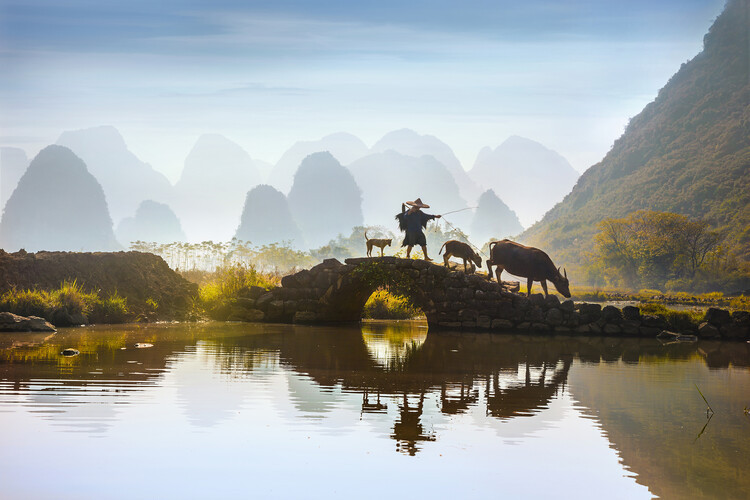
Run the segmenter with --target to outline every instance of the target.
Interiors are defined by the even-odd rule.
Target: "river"
[[[709,342],[663,344],[653,339],[428,333],[425,322],[365,322],[352,328],[222,323],[105,326],[63,329],[54,336],[0,333],[0,498],[386,498],[750,498],[750,418],[743,409],[750,406],[750,343]],[[77,348],[79,356],[61,356],[64,348]],[[714,411],[709,413],[701,392]]]

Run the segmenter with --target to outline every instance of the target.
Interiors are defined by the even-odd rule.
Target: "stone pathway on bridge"
[[[391,257],[349,258],[343,264],[335,259],[328,259],[314,267],[282,278],[281,286],[268,291],[255,286],[243,297],[238,298],[229,320],[316,324],[355,322],[361,321],[363,308],[371,294],[381,287],[388,286],[391,290],[407,296],[424,312],[430,329],[509,332],[552,332],[564,334],[643,336],[654,337],[668,327],[666,322],[661,316],[641,315],[638,307],[628,306],[621,309],[611,306],[602,307],[598,304],[574,303],[571,299],[561,302],[554,294],[546,298],[541,294],[534,294],[529,297],[515,293],[483,275],[468,274],[426,261]],[[704,338],[750,339],[750,314],[742,311],[733,312],[710,308],[697,334]]]

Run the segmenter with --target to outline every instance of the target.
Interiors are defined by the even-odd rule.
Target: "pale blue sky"
[[[389,131],[405,127],[438,137],[450,145],[468,169],[483,146],[495,147],[512,134],[532,138],[563,154],[581,171],[602,158],[629,119],[650,101],[680,65],[701,51],[702,37],[723,6],[723,0],[611,1],[401,1],[355,2],[276,1],[272,2],[216,1],[0,0],[0,146],[22,146],[31,156],[65,130],[106,124],[117,126],[136,155],[176,180],[189,149],[202,132],[222,133],[243,146],[253,157],[273,162],[296,140],[312,140],[337,131],[353,132],[370,145]]]

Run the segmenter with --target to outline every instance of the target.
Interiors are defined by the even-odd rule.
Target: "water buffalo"
[[[552,282],[558,292],[567,298],[571,297],[566,271],[560,272],[560,268],[556,268],[549,256],[542,250],[532,247],[528,247],[506,239],[501,241],[491,242],[489,248],[490,258],[486,261],[490,277],[492,277],[492,265],[497,266],[495,275],[499,283],[502,270],[514,275],[527,278],[527,294],[531,294],[533,281],[539,281],[546,297],[548,293],[546,281]]]

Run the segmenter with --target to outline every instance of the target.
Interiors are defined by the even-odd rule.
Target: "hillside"
[[[108,250],[119,250],[120,246],[115,239],[106,199],[102,187],[88,171],[86,164],[69,149],[63,146],[51,145],[44,149],[32,160],[6,204],[0,223],[0,246],[6,250],[24,249],[28,251],[49,250],[89,251]]]
[[[362,190],[362,207],[365,224],[383,226],[395,231],[399,228],[393,216],[401,210],[401,204],[419,197],[426,203],[432,206],[428,213],[439,213],[466,208],[466,203],[459,193],[459,188],[447,167],[432,156],[413,157],[391,150],[381,153],[371,154],[349,165],[349,169]],[[468,232],[468,225],[471,215],[469,211],[457,213],[450,218],[451,222],[459,225]]]
[[[238,240],[249,241],[254,245],[258,246],[289,241],[296,245],[301,244],[301,233],[291,214],[288,201],[284,194],[268,185],[262,184],[248,191],[239,226],[235,235]]]
[[[126,217],[119,223],[115,234],[119,242],[127,248],[131,243],[139,240],[148,242],[167,243],[178,241],[185,241],[185,236],[178,218],[168,205],[149,200],[145,200],[140,204],[133,217]]]
[[[174,188],[176,197],[173,207],[179,218],[188,240],[195,242],[207,240],[220,241],[229,240],[237,228],[247,192],[261,182],[261,175],[251,157],[240,145],[221,135],[215,134],[205,134],[200,136],[186,158],[181,176]]]
[[[267,183],[283,193],[288,193],[294,181],[295,174],[301,162],[308,156],[314,153],[327,151],[342,164],[346,165],[368,154],[368,149],[362,140],[355,136],[347,133],[335,133],[326,136],[316,141],[298,141],[288,150],[281,157],[267,177]]]
[[[470,203],[474,202],[481,193],[481,189],[469,176],[455,155],[451,147],[433,135],[421,135],[411,129],[402,129],[387,133],[378,142],[374,144],[371,150],[374,153],[382,153],[391,150],[396,151],[404,155],[418,158],[426,155],[434,157],[439,163],[445,166],[453,177],[459,189],[460,195],[463,199]]]
[[[516,235],[524,230],[515,212],[510,209],[495,193],[492,189],[488,189],[479,197],[478,204],[471,223],[471,237],[480,245],[491,240],[498,240]]]
[[[89,171],[101,185],[104,191],[112,218],[115,223],[133,214],[141,202],[148,199],[164,202],[169,201],[172,195],[172,186],[165,176],[156,170],[149,164],[142,161],[129,150],[123,138],[117,129],[111,126],[101,126],[73,131],[67,131],[61,134],[57,143],[70,149],[85,162]]]
[[[490,188],[517,214],[522,224],[527,227],[541,219],[545,213],[564,197],[575,184],[579,174],[563,156],[535,141],[517,136],[512,136],[493,150],[488,147],[481,150],[469,174],[474,181],[486,189]]]
[[[302,232],[302,237],[307,248],[314,248],[324,245],[341,234],[350,234],[353,227],[363,225],[362,208],[362,194],[350,171],[339,163],[329,152],[319,152],[310,155],[303,160],[296,172],[293,184],[288,196],[288,204],[293,217]]]
[[[649,105],[631,120],[626,130],[602,161],[583,174],[571,192],[540,221],[522,235],[522,241],[548,249],[556,263],[569,265],[582,262],[584,253],[593,247],[592,239],[598,222],[607,217],[620,217],[639,209],[668,211],[706,220],[725,233],[725,245],[734,249],[746,260],[750,259],[750,121],[750,75],[748,47],[749,8],[747,0],[730,0],[705,37],[703,51],[681,67]]]

